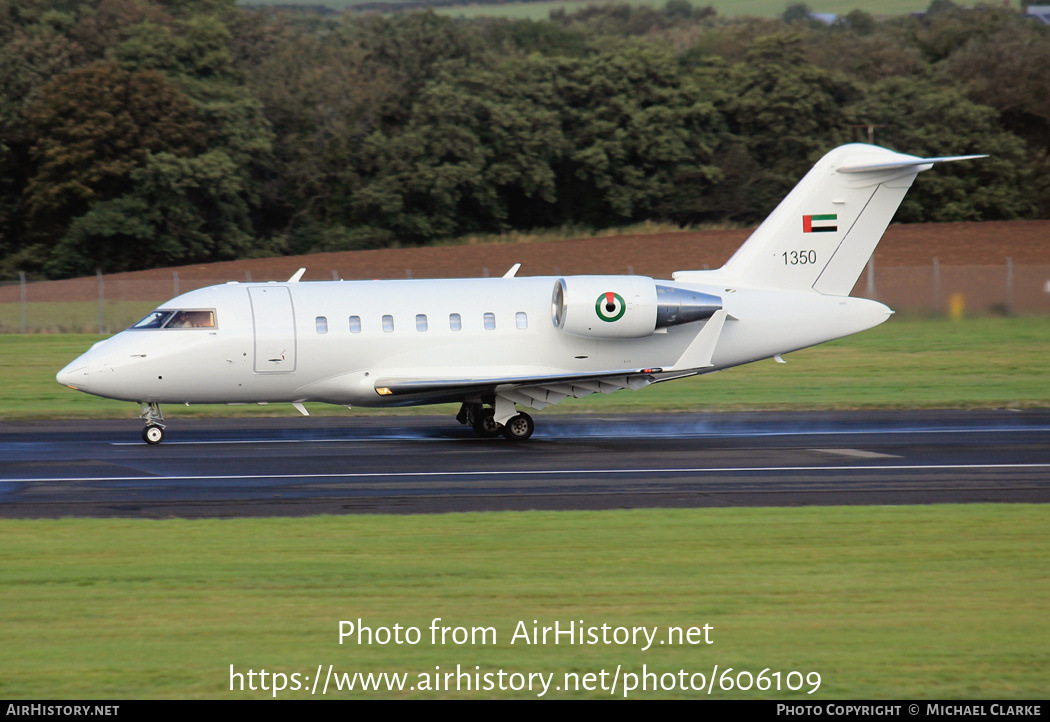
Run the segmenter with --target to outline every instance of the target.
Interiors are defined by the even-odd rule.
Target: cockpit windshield
[[[131,328],[136,329],[143,329],[160,328],[174,315],[175,311],[171,311],[155,310],[138,322],[134,324]]]
[[[216,328],[215,314],[214,310],[155,310],[131,327],[133,329],[162,329],[207,328]]]

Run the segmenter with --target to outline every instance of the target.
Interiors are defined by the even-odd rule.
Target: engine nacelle
[[[721,298],[705,293],[683,289],[658,283],[653,278],[637,276],[572,276],[556,280],[552,297],[552,320],[556,327],[575,335],[605,339],[620,339],[641,338],[651,335],[658,329],[708,318],[722,307]]]

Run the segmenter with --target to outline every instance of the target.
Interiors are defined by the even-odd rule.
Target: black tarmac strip
[[[219,518],[361,513],[431,513],[492,510],[831,505],[889,505],[990,502],[1050,502],[1050,411],[996,411],[790,412],[563,416],[536,414],[536,435],[525,443],[477,439],[471,430],[446,417],[300,417],[235,420],[170,420],[165,443],[151,447],[140,441],[140,421],[0,422],[0,518],[104,517],[163,518]]]

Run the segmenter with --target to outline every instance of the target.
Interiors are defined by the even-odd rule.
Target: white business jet
[[[917,174],[937,163],[985,156],[918,158],[871,145],[853,144],[836,148],[823,157],[720,270],[675,272],[671,281],[635,276],[515,277],[519,263],[501,278],[301,282],[302,268],[286,283],[230,283],[188,292],[169,301],[130,328],[95,345],[57,374],[58,383],[99,396],[141,403],[144,441],[155,445],[165,438],[161,403],[289,403],[306,415],[305,402],[374,407],[461,402],[458,419],[484,438],[501,434],[513,442],[530,438],[534,420],[516,406],[538,409],[570,397],[632,389],[770,358],[875,327],[893,314],[884,304],[848,295]]]

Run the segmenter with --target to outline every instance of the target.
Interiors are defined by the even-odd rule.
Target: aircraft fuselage
[[[552,290],[558,277],[524,278],[228,284],[191,291],[167,302],[159,310],[214,311],[213,327],[131,328],[97,344],[61,371],[57,380],[82,391],[120,400],[165,403],[267,403],[315,401],[354,406],[407,405],[429,401],[422,395],[381,396],[375,389],[378,378],[471,378],[556,375],[673,367],[707,320],[672,326],[639,338],[592,338],[560,330],[552,320]],[[870,328],[888,318],[891,310],[873,301],[805,292],[725,288],[717,285],[660,283],[720,297],[729,317],[707,372],[767,358]],[[612,292],[623,277],[600,277]],[[432,395],[430,401],[455,400]]]
[[[676,272],[671,282],[638,276],[514,277],[518,266],[499,279],[299,282],[302,270],[285,283],[232,283],[193,291],[171,300],[130,329],[100,343],[58,373],[57,381],[91,394],[142,403],[143,438],[154,445],[164,438],[160,403],[292,403],[305,414],[304,402],[318,401],[351,406],[392,406],[461,401],[458,418],[484,437],[501,433],[514,442],[530,438],[535,424],[518,406],[540,409],[570,397],[632,389],[769,358],[868,329],[886,320],[892,312],[878,302],[848,296],[916,176],[936,163],[972,159],[980,156],[921,158],[870,145],[849,144],[826,153],[720,270]]]

